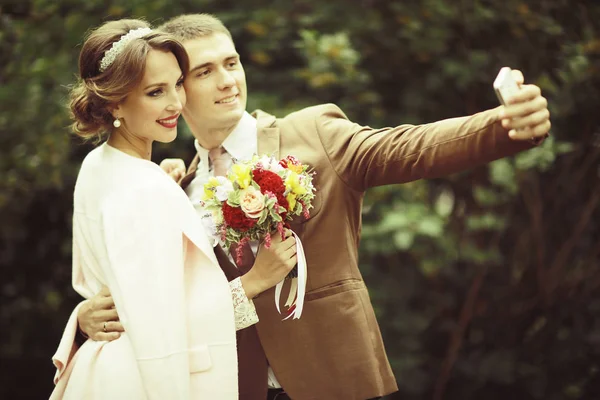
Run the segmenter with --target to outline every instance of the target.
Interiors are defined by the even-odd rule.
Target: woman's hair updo
[[[110,112],[110,108],[119,104],[143,79],[147,55],[151,49],[173,53],[184,75],[188,72],[189,61],[185,50],[180,42],[172,36],[163,32],[153,31],[141,37],[129,41],[108,67],[103,72],[99,71],[101,62],[105,54],[121,37],[132,30],[150,27],[145,21],[133,19],[123,19],[105,23],[91,32],[83,44],[79,59],[79,78],[70,93],[70,105],[71,115],[74,122],[72,126],[74,132],[79,136],[85,139],[100,139],[103,134],[113,129],[113,117]]]

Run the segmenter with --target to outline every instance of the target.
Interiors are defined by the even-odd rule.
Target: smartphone
[[[499,101],[502,105],[506,105],[505,99],[509,98],[516,94],[520,89],[517,83],[514,79],[512,74],[512,70],[508,67],[503,67],[500,71],[493,84],[494,89]]]

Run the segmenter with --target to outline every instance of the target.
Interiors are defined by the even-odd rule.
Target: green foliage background
[[[307,105],[335,101],[358,123],[375,126],[421,123],[473,113],[497,105],[490,85],[501,65],[522,69],[527,80],[540,86],[549,100],[553,123],[552,138],[534,150],[447,178],[370,190],[365,201],[361,267],[367,280],[400,390],[394,399],[600,399],[600,31],[600,4],[591,0],[420,1],[346,0],[247,0],[242,3],[225,0],[150,1],[2,0],[0,4],[0,259],[1,272],[0,397],[7,399],[46,399],[52,387],[51,359],[69,312],[79,299],[70,286],[70,226],[73,186],[81,159],[91,149],[70,137],[66,106],[67,86],[73,82],[84,32],[106,20],[134,16],[156,23],[185,12],[215,12],[232,31],[247,72],[250,95],[248,110],[259,108],[281,115]],[[184,125],[176,144],[156,147],[155,160],[174,155],[190,160],[194,152],[191,138]]]

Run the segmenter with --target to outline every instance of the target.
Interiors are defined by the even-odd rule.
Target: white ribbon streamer
[[[289,308],[290,307],[295,303],[295,300],[297,292],[297,278],[293,278],[292,280],[291,278],[291,283],[289,292],[288,297],[286,301],[285,306]]]
[[[281,295],[283,284],[285,280],[285,277],[284,280],[283,280],[276,285],[275,292],[275,298],[276,308],[279,313],[280,315],[281,313],[281,312],[279,304],[279,300]]]
[[[283,320],[291,318],[295,319],[300,319],[302,312],[304,303],[304,299],[306,291],[307,275],[307,265],[305,255],[302,244],[298,235],[294,232],[292,232],[296,239],[297,263],[297,268],[298,276],[292,279],[288,296],[285,306],[289,308],[295,306],[295,310]],[[281,294],[285,278],[275,286],[275,301],[277,310],[281,315],[280,303]]]

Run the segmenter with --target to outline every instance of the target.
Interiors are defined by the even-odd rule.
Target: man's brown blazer
[[[358,267],[358,250],[361,227],[361,209],[365,190],[374,186],[402,183],[424,178],[435,178],[471,168],[532,147],[531,143],[512,141],[497,119],[498,109],[424,125],[403,125],[393,128],[374,129],[351,122],[337,106],[329,104],[304,109],[279,119],[259,110],[253,114],[258,120],[258,153],[279,157],[293,155],[316,171],[314,180],[317,191],[309,219],[298,221],[291,226],[302,240],[308,265],[308,278],[304,309],[301,319],[284,321],[274,306],[274,289],[267,290],[254,300],[260,320],[258,324],[239,332],[240,400],[264,400],[266,396],[266,376],[267,360],[285,391],[294,400],[325,399],[364,400],[397,391],[397,385],[386,355],[381,335],[368,292]],[[216,249],[223,268],[231,280],[237,272],[220,249]],[[198,160],[197,156],[183,182],[184,186],[192,180]]]

